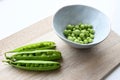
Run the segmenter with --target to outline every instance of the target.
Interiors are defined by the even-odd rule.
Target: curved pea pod
[[[45,71],[54,70],[60,68],[60,63],[59,62],[51,61],[45,61],[31,60],[21,60],[15,61],[7,60],[2,62],[6,62],[14,67],[21,69],[28,70],[41,71]]]
[[[15,60],[47,60],[45,61],[50,60],[56,60],[61,59],[61,52],[56,50],[38,50],[34,51],[30,51],[18,52],[9,52],[5,53],[5,56],[6,58],[14,61]]]
[[[56,47],[54,42],[50,41],[42,41],[44,42],[40,42],[26,45],[25,46],[19,47],[11,51],[8,52],[16,52],[27,51],[38,50],[51,49],[55,49]]]

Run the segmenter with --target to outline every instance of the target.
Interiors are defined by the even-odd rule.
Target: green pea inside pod
[[[14,61],[15,60],[46,60],[44,61],[51,60],[57,60],[63,58],[61,56],[61,52],[57,50],[34,50],[36,51],[31,51],[17,52],[9,52],[5,53],[6,60],[7,59],[9,59]],[[52,55],[54,54],[57,56]]]
[[[56,47],[54,42],[50,41],[42,41],[44,42],[40,42],[29,44],[22,46],[8,52],[15,52],[28,51],[38,50],[51,49],[55,49]]]
[[[60,68],[60,63],[59,62],[51,61],[46,61],[32,60],[21,60],[15,61],[7,60],[2,61],[5,62],[16,68],[23,69],[23,70],[27,70],[40,71],[46,71],[58,69]]]

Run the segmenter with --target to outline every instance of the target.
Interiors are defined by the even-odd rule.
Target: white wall
[[[107,14],[110,18],[112,22],[113,23],[117,22],[116,19],[120,19],[117,17],[119,16],[115,17],[117,14],[118,16],[120,12],[120,11],[119,11],[115,9],[119,6],[118,2],[120,1],[116,0],[0,0],[0,39],[2,39],[22,29],[42,19],[46,17],[54,14],[57,10],[63,6],[73,4],[82,4],[91,6],[96,8],[102,11]],[[115,24],[118,26],[113,25],[112,28],[117,32],[119,32],[120,29],[118,24]],[[117,13],[118,11],[119,13]]]

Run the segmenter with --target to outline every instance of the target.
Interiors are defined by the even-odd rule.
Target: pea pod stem
[[[9,60],[2,60],[2,62],[10,63],[9,62],[11,61]]]

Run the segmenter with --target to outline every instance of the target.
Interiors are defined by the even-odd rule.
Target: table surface
[[[112,30],[119,34],[120,35],[120,26],[119,22],[120,16],[120,12],[119,8],[120,6],[119,4],[120,0],[88,0],[56,0],[24,0],[0,0],[0,35],[0,40],[11,35],[12,34],[19,31],[28,26],[46,17],[54,14],[57,10],[63,6],[67,5],[76,4],[81,4],[90,6],[94,7],[98,9],[104,13],[110,18],[111,22],[111,26]],[[119,72],[116,73],[119,73],[120,71]]]
[[[66,44],[56,35],[50,25],[52,25],[52,16],[49,17],[44,19],[22,30],[0,41],[0,53],[1,51],[0,57],[0,80],[6,80],[6,77],[9,77],[9,80],[14,80],[12,79],[21,80],[19,79],[26,80],[49,80],[79,80],[77,79],[84,80],[105,80],[104,77],[114,69],[114,67],[120,63],[120,53],[119,55],[120,49],[120,37],[115,33],[111,30],[110,35],[101,43],[92,48],[88,49],[79,49],[71,47]],[[38,72],[22,70],[11,67],[7,64],[1,62],[1,61],[5,59],[4,55],[4,52],[9,51],[15,48],[26,44],[42,41],[46,41],[46,40],[55,42],[57,47],[55,48],[60,51],[61,51],[62,55],[62,59],[60,60],[61,66],[61,67],[59,70],[47,72]],[[43,27],[45,28],[41,30],[41,27]],[[6,74],[7,72],[7,76]],[[18,76],[19,74],[19,78]],[[114,80],[116,80],[115,78]]]

